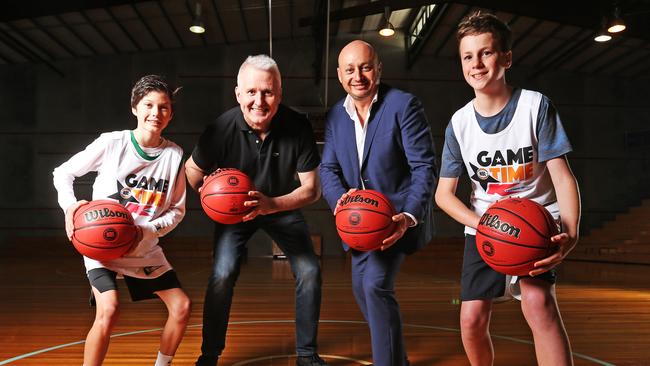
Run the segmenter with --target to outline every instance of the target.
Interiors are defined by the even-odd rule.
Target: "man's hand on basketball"
[[[273,198],[269,197],[258,191],[251,191],[247,193],[254,200],[246,201],[244,202],[244,206],[253,207],[253,210],[242,218],[244,222],[252,220],[259,215],[265,215],[277,212],[278,209]]]
[[[341,204],[349,195],[357,191],[359,189],[355,188],[352,188],[347,191],[347,192],[343,194],[337,202],[337,204],[334,210],[333,216],[334,215],[335,217]]]
[[[78,208],[89,203],[85,200],[81,200],[71,205],[66,209],[65,216],[65,228],[68,239],[71,240],[74,232],[74,224],[73,222],[74,214]]]
[[[563,260],[573,248],[578,240],[570,237],[567,233],[561,233],[552,237],[551,236],[551,241],[559,245],[559,249],[555,253],[548,257],[534,263],[535,269],[529,272],[529,276],[536,276],[550,270],[561,263]]]
[[[387,238],[383,240],[383,244],[380,248],[381,251],[385,250],[389,248],[399,240],[405,233],[412,224],[414,224],[413,219],[404,213],[400,213],[392,216],[392,221],[396,222],[396,227],[394,233]]]

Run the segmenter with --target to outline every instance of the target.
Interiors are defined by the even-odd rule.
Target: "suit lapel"
[[[372,144],[377,130],[382,119],[381,119],[383,112],[385,108],[385,103],[383,103],[383,94],[380,88],[380,94],[376,103],[379,105],[379,109],[374,113],[371,112],[371,117],[368,123],[366,136],[364,145],[364,149],[362,163],[362,168],[364,168],[366,164],[369,151],[370,147]]]
[[[342,139],[339,140],[344,142],[343,149],[349,149],[351,153],[346,155],[350,158],[349,164],[351,165],[354,176],[356,182],[352,183],[356,187],[360,188],[360,173],[358,157],[358,151],[356,142],[356,138],[354,122],[347,113],[343,107],[341,112],[345,123],[342,124],[341,132],[343,133]]]

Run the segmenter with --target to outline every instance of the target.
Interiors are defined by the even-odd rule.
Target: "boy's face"
[[[138,124],[138,128],[152,133],[160,135],[162,132],[168,125],[173,115],[171,101],[169,97],[166,93],[154,90],[145,95],[132,109],[132,113],[137,117]]]
[[[506,85],[505,78],[505,70],[511,66],[512,56],[512,51],[502,52],[500,46],[491,33],[481,33],[483,34],[469,35],[462,38],[459,45],[459,50],[464,78],[467,82],[475,91],[488,92],[495,90]]]

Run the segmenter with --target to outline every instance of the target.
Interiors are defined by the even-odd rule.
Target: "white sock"
[[[167,366],[171,365],[173,357],[174,356],[163,355],[159,350],[157,357],[156,362],[154,366]]]

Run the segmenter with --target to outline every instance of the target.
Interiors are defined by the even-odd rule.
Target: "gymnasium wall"
[[[64,237],[62,212],[58,207],[51,177],[53,168],[90,143],[100,132],[135,128],[136,121],[130,110],[129,95],[132,83],[143,74],[160,73],[183,87],[175,107],[175,115],[165,135],[183,147],[188,157],[204,125],[237,103],[234,98],[235,78],[239,65],[248,54],[267,53],[268,43],[247,43],[215,47],[94,57],[57,62],[53,65],[64,73],[63,78],[42,64],[0,65],[0,180],[0,247],[21,237],[44,238]],[[549,72],[532,78],[533,70],[519,68],[511,71],[508,78],[512,84],[541,91],[549,96],[559,110],[575,151],[568,157],[580,184],[583,203],[582,231],[587,231],[645,197],[650,176],[648,149],[641,138],[634,148],[625,142],[647,133],[650,109],[646,100],[650,92],[647,82],[585,75]],[[425,107],[433,132],[438,155],[442,149],[445,127],[452,113],[472,98],[472,92],[462,79],[457,60],[421,55],[411,70],[406,69],[402,39],[378,40],[368,33],[365,38],[375,44],[384,62],[383,82],[409,91],[420,97]],[[322,76],[316,85],[312,66],[315,52],[312,38],[274,41],[273,52],[283,75],[284,103],[310,113],[318,130],[325,100],[325,83]],[[170,236],[185,241],[208,242],[213,226],[202,213],[195,192],[188,192],[188,212],[186,218]],[[312,232],[323,235],[324,255],[342,255],[330,212],[322,200],[304,209]],[[344,95],[336,77],[336,55],[347,39],[338,38],[331,46],[327,102],[330,106]],[[438,210],[436,216],[439,237],[459,237],[463,229]],[[270,254],[270,239],[260,233],[249,247],[251,255]],[[85,176],[76,181],[77,198],[89,198],[93,176]],[[467,180],[464,176],[458,193],[466,200],[469,194]]]

